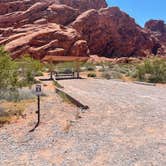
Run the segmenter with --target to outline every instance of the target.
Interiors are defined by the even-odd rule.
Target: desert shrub
[[[0,96],[2,95],[1,92],[8,90],[10,90],[14,92],[15,92],[15,91],[19,85],[19,79],[18,66],[15,61],[13,61],[9,55],[9,53],[5,51],[3,47],[0,47]]]
[[[63,62],[65,63],[60,63],[56,65],[56,68],[59,69],[64,69],[62,70],[67,69],[74,69],[76,65],[76,62]]]
[[[120,72],[116,71],[111,71],[110,74],[111,78],[114,79],[121,79],[123,76],[124,75]]]
[[[69,73],[77,71],[77,64],[78,66],[77,62],[63,62],[65,63],[60,63],[56,65],[55,70],[61,72]],[[79,66],[81,67],[82,66],[82,62],[79,62]]]
[[[137,70],[136,75],[135,75],[138,80],[143,81],[155,83],[165,83],[166,81],[166,60],[156,57],[154,58],[146,59],[143,63],[139,64],[136,69]]]
[[[105,78],[120,79],[124,77],[133,77],[135,75],[136,71],[136,67],[135,66],[137,65],[133,64],[127,64],[123,63],[119,64],[115,64],[109,63],[109,68],[104,71],[106,72],[103,72],[102,77]]]
[[[41,71],[39,71],[35,73],[35,75],[36,77],[41,76],[43,76],[43,72]]]
[[[25,107],[25,104],[23,103],[15,103],[9,102],[11,103],[6,102],[8,103],[2,103],[3,106],[0,107],[0,126],[1,128],[4,124],[9,123],[10,123],[10,122],[12,119],[12,117],[20,118],[18,117],[23,116],[24,111]]]
[[[52,80],[53,79],[53,75],[56,68],[56,65],[52,63],[47,63],[46,65],[45,63],[46,72],[47,70],[50,74],[50,79]]]
[[[0,126],[1,128],[4,124],[9,123],[11,118],[10,117],[9,113],[5,111],[5,109],[1,107],[0,108]]]
[[[20,88],[26,86],[32,85],[32,84],[37,82],[34,77],[37,72],[40,71],[41,67],[41,65],[39,61],[33,60],[33,59],[29,57],[25,57],[21,59],[17,60],[12,60],[12,59],[7,51],[6,52],[2,46],[0,48],[0,100],[17,101],[18,101],[23,98],[24,98],[22,94],[23,94]]]
[[[66,68],[66,70],[65,68],[63,72],[67,74],[69,74],[73,72],[73,70],[71,69]]]
[[[9,116],[0,116],[0,126],[1,128],[4,124],[9,123],[10,123],[11,119],[11,117]]]
[[[44,66],[40,63],[41,62],[32,58],[28,55],[26,55],[21,58],[22,59],[17,59],[17,63],[19,67],[19,75],[21,79],[20,80],[20,85],[23,86],[29,86],[34,84],[37,83],[35,79],[35,76],[39,74],[40,75],[41,75],[43,67]]]
[[[4,100],[8,101],[17,102],[23,100],[29,99],[33,99],[35,96],[32,92],[32,90],[28,88],[19,88],[15,90],[12,90],[8,89],[10,90],[1,91],[1,93],[0,100]]]
[[[103,68],[102,68],[97,71],[101,72],[103,72],[107,71]]]
[[[88,71],[95,71],[96,68],[95,64],[88,62],[83,65],[86,69]]]
[[[106,79],[110,79],[111,77],[111,76],[108,72],[104,72],[103,74],[102,72],[102,77]]]
[[[89,74],[86,76],[91,77],[95,78],[96,76],[96,74],[94,73],[87,73]]]
[[[95,71],[95,67],[93,66],[88,66],[87,69],[87,71]]]

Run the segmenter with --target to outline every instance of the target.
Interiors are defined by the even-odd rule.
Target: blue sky
[[[166,0],[106,0],[109,6],[117,6],[122,10],[126,12],[135,19],[135,20],[139,25],[144,26],[144,24],[147,20],[154,19],[161,19],[165,21],[166,23]]]

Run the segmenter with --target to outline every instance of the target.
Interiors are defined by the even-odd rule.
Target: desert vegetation
[[[24,109],[23,107],[24,103],[21,107],[23,108],[20,108],[20,106],[23,102],[25,100],[33,99],[34,95],[30,87],[34,84],[38,82],[37,81],[34,76],[41,75],[42,68],[42,64],[38,61],[33,59],[30,56],[26,55],[22,57],[24,58],[13,60],[8,52],[4,50],[4,49],[1,45],[0,50],[0,101],[1,105],[0,112],[0,124],[3,125],[4,123],[8,123],[12,118],[13,116],[17,116],[17,117],[22,115]],[[10,109],[6,106],[10,106]]]
[[[118,79],[134,81],[139,81],[153,83],[166,83],[166,59],[165,59],[158,57],[151,57],[137,62],[121,63],[104,62],[98,63],[87,63],[82,65],[81,69],[83,69],[82,72],[86,72],[87,73],[87,77],[92,77],[96,78],[96,77],[100,78],[109,79]]]
[[[143,62],[141,64],[137,65],[136,70],[135,77],[139,80],[147,82],[158,83],[166,83],[166,60],[164,59],[159,58],[155,57],[153,58],[147,59]]]
[[[89,77],[97,78],[110,79],[118,79],[134,81],[139,81],[153,83],[165,83],[166,81],[166,59],[158,57],[149,57],[142,60],[135,61],[126,63],[126,62],[117,63],[111,62],[92,62],[80,63],[80,71],[82,76]],[[49,64],[47,65],[48,71],[52,71],[65,72],[65,73],[69,72],[75,72],[76,70],[76,63],[74,62],[66,62],[68,63]]]
[[[26,90],[22,91],[21,92],[21,88],[25,87],[29,87],[33,85],[35,83],[37,83],[37,80],[35,80],[35,76],[37,76],[41,74],[42,69],[42,65],[39,61],[32,59],[30,56],[26,55],[22,57],[24,58],[14,60],[10,57],[9,53],[5,51],[3,47],[0,47],[0,90],[1,98],[5,97],[5,95],[9,94],[14,96],[13,100],[17,100],[17,98],[16,96],[22,93],[26,93]]]

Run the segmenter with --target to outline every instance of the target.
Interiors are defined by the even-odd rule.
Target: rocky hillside
[[[158,50],[158,54],[165,55],[166,55],[166,23],[165,25],[164,21],[160,20],[151,20],[149,21],[145,24],[145,28],[151,35],[151,36],[155,37],[156,41],[157,40],[159,44],[157,48],[155,49]]]
[[[151,28],[150,24],[147,23],[145,30],[135,23],[134,19],[116,7],[108,8],[105,0],[0,0],[0,45],[5,45],[5,49],[11,52],[11,54],[14,58],[19,57],[26,53],[30,54],[36,58],[42,58],[47,55],[68,56],[88,56],[91,54],[96,54],[102,56],[111,57],[134,56],[145,56],[151,54],[157,54],[158,52],[163,53],[165,43],[160,41],[161,38],[154,35],[155,29]]]

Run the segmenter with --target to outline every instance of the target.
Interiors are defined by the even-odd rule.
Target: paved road
[[[81,149],[85,154],[91,151],[87,157],[88,165],[95,165],[126,166],[130,165],[141,166],[166,166],[166,87],[157,87],[133,84],[134,83],[127,83],[109,80],[93,80],[72,80],[60,81],[60,82],[68,93],[90,107],[89,111],[75,130],[84,131],[80,133],[80,145],[84,140],[85,147]]]

